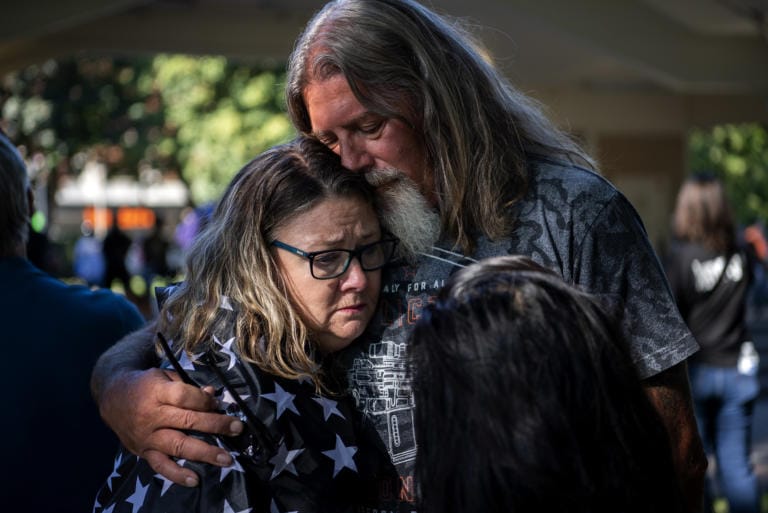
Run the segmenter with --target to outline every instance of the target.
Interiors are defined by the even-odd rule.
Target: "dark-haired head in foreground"
[[[681,512],[684,506],[675,476],[666,430],[643,390],[619,330],[595,298],[563,283],[561,278],[524,257],[497,257],[472,265],[454,275],[435,305],[423,316],[412,335],[411,362],[414,381],[418,448],[416,476],[425,513],[462,511],[505,512],[555,511],[564,512]]]

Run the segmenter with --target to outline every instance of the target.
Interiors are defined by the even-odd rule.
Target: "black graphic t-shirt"
[[[479,259],[507,254],[522,254],[556,271],[568,282],[605,299],[620,315],[633,360],[642,378],[652,376],[682,361],[699,349],[678,312],[659,262],[650,244],[639,216],[623,195],[604,179],[590,170],[539,159],[535,164],[527,195],[510,213],[517,221],[511,237],[496,241],[481,238],[474,255],[462,255],[446,244],[439,244],[416,265],[397,268],[384,278],[378,316],[372,321],[371,336],[343,351],[351,390],[359,408],[374,422],[400,476],[379,483],[379,501],[359,510],[364,512],[415,511],[415,493],[413,479],[413,466],[418,445],[413,428],[413,399],[406,371],[407,340],[411,329],[427,305],[434,301],[445,280],[460,267]]]
[[[724,367],[736,367],[742,343],[750,338],[746,322],[747,297],[752,276],[751,263],[745,251],[739,250],[730,255],[715,252],[697,244],[674,239],[670,245],[666,260],[667,275],[681,314],[702,348],[690,361]]]

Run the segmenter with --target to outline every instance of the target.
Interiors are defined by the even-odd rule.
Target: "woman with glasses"
[[[158,327],[159,350],[165,354],[164,368],[174,368],[185,381],[212,390],[222,410],[243,422],[245,429],[238,437],[198,435],[200,439],[228,448],[235,462],[228,468],[189,462],[176,462],[193,468],[201,478],[197,487],[177,486],[155,474],[146,461],[121,448],[112,473],[99,493],[94,511],[191,512],[231,512],[344,511],[366,499],[376,476],[388,471],[385,454],[375,449],[359,416],[337,391],[339,384],[334,378],[333,354],[363,335],[375,311],[381,286],[381,269],[393,259],[398,240],[383,232],[376,212],[374,190],[361,175],[342,169],[339,158],[317,141],[301,138],[257,156],[234,177],[205,230],[198,237],[188,256],[185,282],[170,292],[160,312]]]

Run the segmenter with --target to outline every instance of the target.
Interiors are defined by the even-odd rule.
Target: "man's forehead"
[[[373,115],[356,97],[343,76],[339,75],[322,81],[311,81],[304,90],[303,95],[312,129],[320,131],[338,127],[342,127],[356,123],[367,116]]]

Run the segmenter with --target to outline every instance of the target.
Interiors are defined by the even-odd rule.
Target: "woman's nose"
[[[341,286],[343,290],[362,290],[368,285],[368,278],[365,271],[363,270],[358,258],[352,258],[348,268],[344,275],[341,276],[342,281]]]

